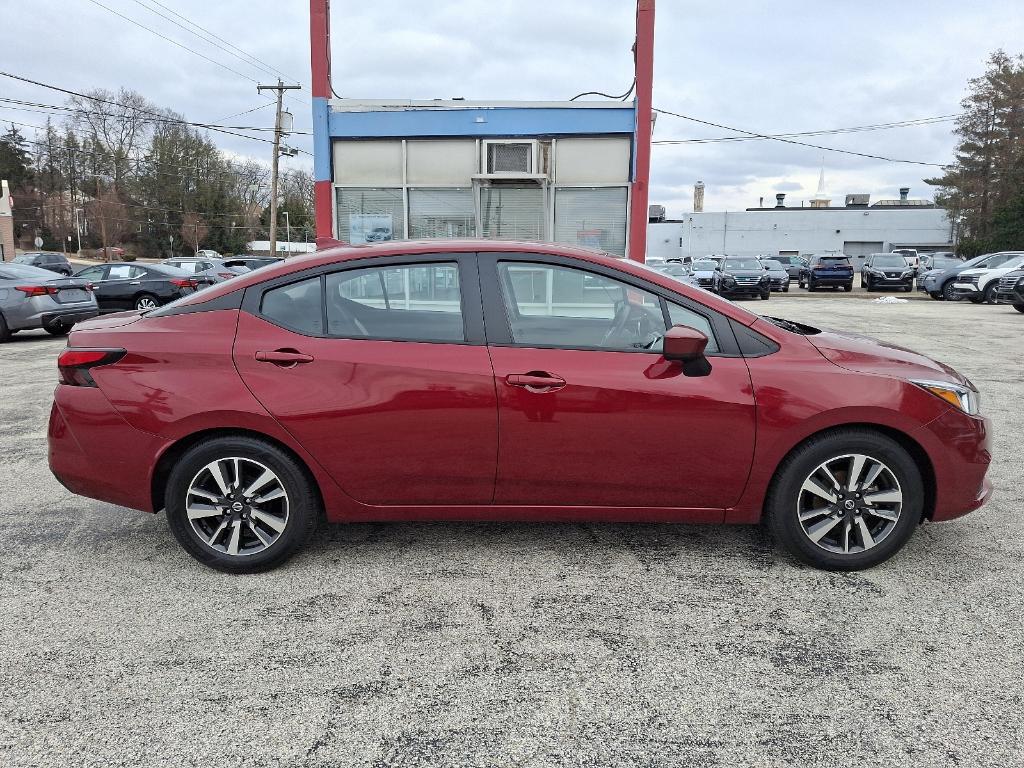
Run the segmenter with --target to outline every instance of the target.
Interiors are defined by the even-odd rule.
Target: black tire
[[[941,292],[933,291],[927,294],[934,300],[944,300],[944,297]]]
[[[844,285],[843,288],[844,292],[851,292],[853,288],[853,283],[852,281],[849,283]]]
[[[869,568],[890,558],[903,547],[921,521],[923,509],[924,487],[919,469],[909,454],[895,441],[870,429],[848,428],[833,430],[810,439],[792,452],[778,468],[765,503],[765,522],[775,538],[795,557],[805,563],[824,570],[848,571]],[[902,491],[903,505],[894,526],[881,541],[872,547],[855,553],[834,553],[815,544],[805,532],[799,519],[798,502],[803,484],[819,465],[833,458],[854,453],[861,453],[885,463],[896,478]]]
[[[808,292],[815,292],[817,289],[817,285],[816,287],[812,280],[808,280],[807,283],[807,288]]]
[[[289,455],[273,445],[252,437],[238,436],[217,438],[202,442],[189,450],[177,461],[168,479],[165,494],[167,518],[171,531],[186,552],[205,565],[217,570],[232,573],[255,573],[269,570],[282,564],[305,545],[315,530],[322,513],[319,495],[308,472]],[[275,473],[287,495],[287,515],[285,527],[271,544],[261,551],[251,554],[232,555],[213,549],[194,529],[186,511],[186,497],[191,483],[211,462],[230,457],[237,457],[258,462]]]
[[[787,293],[789,292],[790,287],[788,282],[782,287],[782,292]]]
[[[995,281],[993,281],[983,290],[982,303],[991,304],[995,304],[995,292],[997,285]]]
[[[50,335],[59,337],[62,336],[66,336],[70,330],[70,326],[58,325],[45,327],[46,332]]]
[[[1024,303],[1016,303],[1012,305],[1015,310],[1021,313],[1024,313]]]
[[[156,296],[148,293],[145,293],[137,295],[133,303],[135,310],[150,309],[154,307],[144,306],[140,306],[149,302],[153,302],[158,307],[160,303]]]
[[[955,293],[953,286],[954,280],[951,279],[942,286],[941,292],[944,299],[948,301],[958,301],[959,299]]]
[[[770,289],[767,291],[765,291],[760,294],[760,299],[763,300],[769,300],[771,296],[771,292]]]
[[[5,343],[9,341],[12,335],[12,334],[2,314],[0,314],[0,343]]]

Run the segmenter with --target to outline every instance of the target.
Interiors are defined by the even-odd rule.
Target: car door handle
[[[128,284],[133,285],[141,285],[141,281],[137,280],[136,281],[132,281]]]
[[[509,374],[505,380],[508,385],[523,387],[529,391],[538,393],[554,391],[563,388],[566,384],[565,380],[556,375],[539,371],[534,371],[524,374]]]
[[[312,362],[315,358],[310,355],[302,353],[292,349],[280,349],[271,351],[257,351],[255,354],[255,359],[260,362],[268,362],[281,367],[294,367],[295,365]]]

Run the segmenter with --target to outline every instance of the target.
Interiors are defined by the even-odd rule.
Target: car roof
[[[381,243],[349,245],[343,244],[296,256],[209,287],[179,301],[175,306],[186,306],[204,303],[253,285],[260,284],[277,277],[294,274],[324,266],[366,259],[392,256],[399,257],[424,254],[439,254],[441,259],[447,254],[483,252],[565,256],[616,269],[686,296],[746,325],[755,323],[759,316],[727,300],[687,286],[669,276],[636,263],[607,253],[558,243],[480,239],[434,239],[430,240],[394,240]]]

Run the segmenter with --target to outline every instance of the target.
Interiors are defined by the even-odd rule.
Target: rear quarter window
[[[275,324],[305,335],[316,336],[323,335],[323,319],[321,278],[318,276],[268,290],[263,295],[260,308],[261,315]]]

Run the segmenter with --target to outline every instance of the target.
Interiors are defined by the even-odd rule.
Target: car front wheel
[[[308,474],[284,451],[259,439],[239,436],[219,438],[200,443],[182,456],[172,470],[166,489],[167,518],[172,532],[183,548],[197,560],[217,570],[235,573],[250,573],[268,570],[281,564],[301,548],[313,533],[320,515],[319,497]]]
[[[795,558],[818,568],[843,571],[864,569],[879,564],[892,556],[903,547],[921,520],[924,494],[920,472],[910,455],[894,440],[870,430],[844,429],[813,438],[794,451],[779,468],[766,502],[767,524],[774,536]]]
[[[950,301],[957,301],[958,297],[953,286],[953,281],[951,280],[942,287],[942,295],[945,300]]]
[[[1021,313],[1024,313],[1024,303],[1018,303],[1013,305],[1013,308],[1017,311]]]

